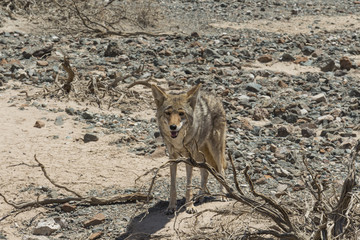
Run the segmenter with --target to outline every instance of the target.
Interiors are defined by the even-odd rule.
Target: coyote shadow
[[[127,231],[116,238],[116,240],[133,240],[148,239],[150,235],[155,233],[164,228],[166,224],[170,222],[174,217],[174,215],[166,215],[165,212],[168,205],[168,201],[160,201],[152,207],[148,209],[148,213],[144,212],[140,214],[133,218],[129,224],[128,223]],[[181,209],[180,213],[185,211],[185,207],[182,206],[185,204],[185,198],[181,199],[182,200],[177,200],[177,209]],[[210,197],[205,197],[205,202],[211,201],[214,199]],[[200,204],[196,203],[195,206]]]
[[[128,225],[127,231],[116,238],[116,240],[120,240],[129,239],[133,240],[138,239],[147,239],[149,235],[153,234],[160,230],[160,229],[164,228],[167,223],[170,222],[174,215],[165,215],[165,211],[168,205],[168,201],[160,201],[152,207],[148,209],[148,213],[144,212],[134,217]],[[177,205],[179,206],[183,200],[178,200]]]

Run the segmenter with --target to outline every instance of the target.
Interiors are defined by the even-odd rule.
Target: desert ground
[[[330,239],[336,222],[334,216],[338,213],[345,218],[338,239],[360,239],[360,188],[354,183],[345,196],[340,195],[347,178],[358,182],[360,161],[356,154],[360,131],[360,1],[257,1],[253,0],[207,1],[66,1],[60,4],[52,1],[15,1],[0,2],[0,239],[120,239],[285,239],[290,233],[293,239]],[[227,151],[234,159],[234,169],[229,161],[225,179],[235,192],[269,209],[275,206],[252,192],[251,187],[286,210],[283,216],[276,207],[273,211],[290,221],[283,225],[249,205],[229,195],[228,202],[216,201],[219,182],[211,175],[205,203],[197,204],[198,214],[188,214],[184,211],[185,169],[182,163],[178,169],[178,212],[172,216],[164,213],[168,203],[169,173],[167,152],[158,131],[155,114],[156,109],[150,89],[141,85],[128,88],[135,81],[149,81],[169,91],[185,91],[195,84],[202,83],[204,92],[209,92],[221,98],[227,115]],[[195,169],[194,188],[199,188],[199,169]],[[94,204],[93,198],[109,200],[107,204]],[[251,185],[246,179],[244,171],[248,166]],[[242,193],[236,192],[236,178]],[[21,207],[28,202],[31,206]]]

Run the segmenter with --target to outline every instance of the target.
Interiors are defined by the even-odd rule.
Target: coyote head
[[[193,120],[193,114],[196,103],[198,99],[201,84],[200,84],[187,91],[189,92],[178,94],[167,94],[161,89],[155,85],[151,86],[153,95],[157,108],[157,116],[159,127],[162,133],[173,138],[177,138],[181,130],[192,124]]]

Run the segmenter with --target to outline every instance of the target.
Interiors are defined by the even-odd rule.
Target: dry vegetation
[[[227,197],[248,206],[256,217],[262,216],[272,221],[271,227],[266,229],[251,229],[247,232],[239,232],[232,226],[232,222],[227,222],[209,229],[201,229],[194,227],[192,234],[198,239],[221,238],[225,236],[229,239],[265,239],[269,237],[275,237],[281,239],[358,239],[360,235],[360,197],[358,193],[354,194],[353,190],[356,185],[356,173],[355,164],[360,148],[359,141],[348,158],[343,161],[347,166],[349,172],[340,192],[332,186],[324,186],[319,177],[310,167],[304,153],[303,163],[307,171],[307,178],[303,179],[306,184],[306,189],[302,191],[301,196],[285,196],[277,200],[258,192],[251,179],[248,166],[242,174],[249,187],[250,191],[246,193],[239,185],[239,174],[235,168],[231,155],[229,155],[232,165],[234,182],[230,183],[217,174],[215,170],[205,163],[198,163],[191,159],[178,159],[177,162],[184,162],[195,167],[205,168],[227,189]],[[129,23],[142,30],[153,27],[159,19],[160,15],[153,1],[84,1],[76,0],[54,1],[12,1],[8,0],[0,3],[6,10],[10,17],[17,17],[13,14],[28,14],[33,18],[37,18],[37,12],[52,9],[46,20],[53,26],[71,34],[75,32],[102,34],[108,34],[127,35]],[[124,76],[120,74],[116,79],[109,84],[102,77],[79,76],[71,66],[68,58],[64,55],[63,68],[69,77],[54,76],[55,84],[53,89],[44,88],[37,96],[28,96],[28,98],[47,97],[71,98],[76,101],[88,101],[96,104],[100,107],[110,108],[120,103],[124,97],[131,97],[130,90],[117,88],[118,83],[129,77],[138,79],[142,70],[141,67],[136,71]],[[15,213],[27,208],[70,201],[84,201],[92,205],[99,204],[100,199],[89,199],[65,188],[69,192],[77,196],[69,199],[48,199],[22,204],[11,203],[6,200],[6,196],[2,196],[4,200],[15,208]],[[156,179],[158,170],[167,166],[172,162],[169,162],[154,171],[153,181],[147,195],[127,196],[126,200],[147,200],[151,198],[152,187]],[[217,216],[228,215],[239,217],[244,211],[229,211],[216,211]],[[206,210],[191,216],[196,219],[210,210]],[[35,158],[46,176],[45,167]],[[111,204],[120,200],[115,198],[113,202],[105,200],[105,204]],[[148,85],[148,79],[143,79],[143,85]],[[58,185],[48,177],[54,186],[64,188]],[[180,238],[183,233],[178,229],[177,233]],[[301,201],[295,201],[300,197]]]
[[[147,32],[161,20],[161,16],[159,7],[154,0],[131,0],[117,1],[113,0],[107,1],[99,1],[93,0],[89,1],[77,0],[53,1],[40,0],[26,1],[17,0],[15,1],[6,1],[1,4],[11,18],[16,18],[16,14],[22,15],[26,15],[33,21],[45,23],[48,30],[61,31],[68,34],[75,35],[81,33],[85,34],[114,35],[121,35],[136,34],[137,31],[142,31],[147,28]]]

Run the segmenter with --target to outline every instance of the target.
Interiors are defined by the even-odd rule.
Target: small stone
[[[287,88],[288,86],[284,81],[280,80],[278,82],[278,86],[282,88]]]
[[[206,58],[211,58],[209,57],[218,58],[219,56],[218,54],[215,50],[211,49],[208,48],[203,51],[203,56]]]
[[[24,51],[23,50],[22,55],[25,59],[27,59],[31,58],[32,54],[26,51]]]
[[[88,133],[84,135],[84,143],[85,143],[93,141],[98,141],[99,139],[96,135],[90,134]]]
[[[262,177],[258,179],[254,182],[256,185],[261,185],[266,183],[267,182],[265,177]]]
[[[277,150],[277,149],[276,145],[272,144],[270,144],[270,151],[272,152],[276,152]]]
[[[115,57],[120,55],[124,53],[119,49],[119,48],[117,43],[115,42],[110,42],[108,45],[106,50],[105,51],[104,56],[107,57]]]
[[[279,192],[283,192],[289,187],[285,184],[279,184],[277,188],[277,191]]]
[[[253,130],[253,126],[251,124],[248,120],[243,118],[243,119],[240,120],[241,126],[241,128],[247,130],[251,131]]]
[[[348,57],[344,56],[340,58],[340,69],[344,69],[349,70],[352,68],[352,63],[350,59]]]
[[[249,91],[257,93],[261,91],[262,87],[261,85],[253,82],[247,84],[245,89]]]
[[[326,97],[324,93],[319,93],[321,94],[318,94],[314,96],[312,96],[312,100],[316,102],[324,102],[328,101],[326,99]]]
[[[257,60],[262,63],[267,63],[272,61],[272,56],[268,54],[260,56]]]
[[[301,130],[301,132],[302,136],[308,138],[316,135],[316,134],[313,130],[308,128],[305,128]]]
[[[191,36],[195,38],[199,38],[200,36],[198,32],[193,32],[192,31]]]
[[[275,174],[281,177],[290,177],[290,178],[292,177],[290,172],[285,169],[284,169],[280,167],[279,168],[275,168],[274,170]]]
[[[39,128],[41,128],[45,126],[45,123],[42,121],[39,120],[35,122],[34,127]]]
[[[358,91],[358,90],[354,88],[349,91],[349,96],[351,97],[355,97],[359,98],[360,96],[360,91]]]
[[[56,223],[54,219],[47,219],[45,220],[41,220],[34,229],[33,232],[34,235],[44,235],[48,236],[57,231],[61,229],[61,227],[60,225]]]
[[[291,62],[295,60],[295,59],[292,55],[288,53],[285,53],[281,56],[280,61],[284,61]]]
[[[56,126],[60,126],[64,124],[64,121],[62,116],[58,116],[58,118],[57,116],[54,123]]]
[[[83,118],[88,120],[93,119],[93,115],[90,114],[86,112],[85,111],[82,115]]]
[[[71,212],[76,210],[76,206],[72,205],[68,203],[64,203],[66,204],[61,205],[61,209],[65,212]]]
[[[70,115],[75,115],[75,110],[72,108],[65,108],[65,112]]]
[[[327,122],[332,121],[334,120],[334,117],[331,115],[323,115],[325,116],[321,116],[316,120],[320,123],[322,123],[324,121],[329,121]]]
[[[301,57],[297,57],[294,62],[295,64],[299,64],[305,62],[307,62],[309,59],[306,57],[305,57],[299,56]]]
[[[88,239],[90,240],[94,240],[100,238],[103,234],[103,232],[94,232],[96,233],[92,233],[89,237]]]
[[[311,55],[315,50],[315,48],[310,46],[305,46],[302,50],[302,52],[305,53],[303,54],[308,56]]]
[[[329,72],[334,70],[335,68],[335,64],[334,60],[330,59],[327,59],[320,63],[320,67],[321,71],[325,72]]]
[[[100,224],[104,222],[106,218],[104,214],[100,213],[96,215],[91,219],[84,222],[84,227],[88,227]]]
[[[38,62],[37,60],[37,65],[40,66],[47,66],[50,64],[48,62],[43,60],[39,60]]]
[[[287,137],[289,134],[290,136],[290,134],[289,130],[285,127],[279,127],[277,133],[278,131],[277,136],[278,137]]]

